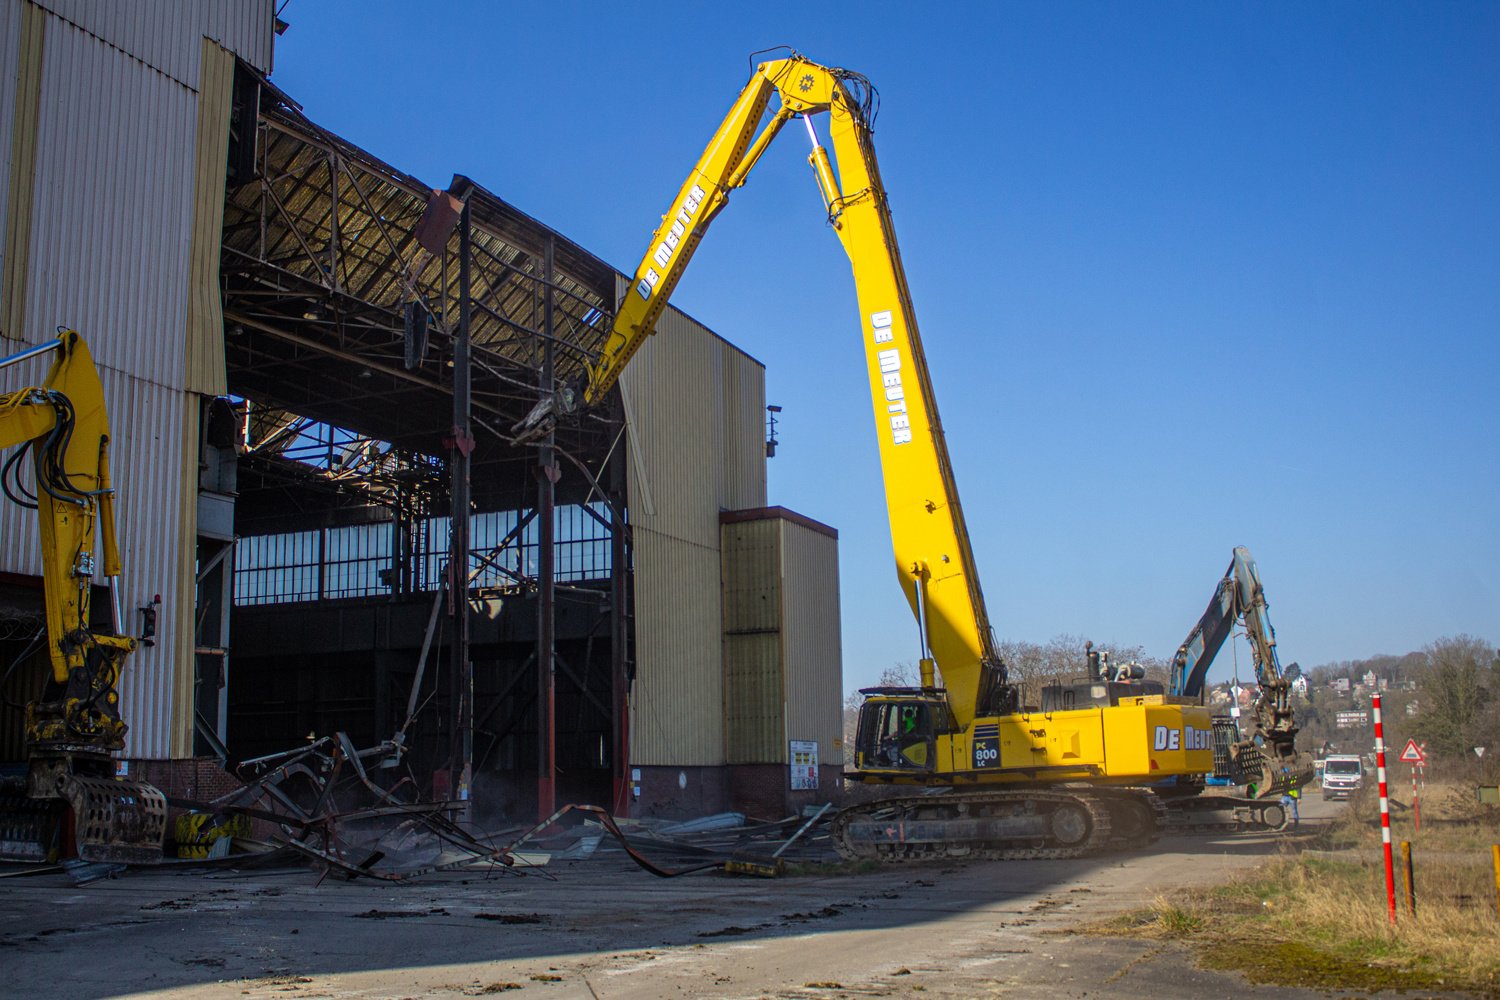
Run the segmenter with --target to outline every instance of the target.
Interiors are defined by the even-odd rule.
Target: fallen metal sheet
[[[654,826],[653,832],[661,836],[669,837],[720,830],[743,828],[746,824],[746,817],[743,813],[727,812],[696,818],[692,820],[671,822]]]
[[[635,863],[644,870],[658,877],[669,878],[697,872],[722,868],[725,862],[721,859],[681,869],[668,869],[660,867],[639,853],[619,827],[611,814],[601,807],[588,805],[570,804],[564,806],[509,846],[507,850],[513,853],[518,846],[551,827],[566,814],[573,812],[594,816],[615,839]]]

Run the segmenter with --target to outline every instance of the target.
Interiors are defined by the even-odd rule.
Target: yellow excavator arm
[[[0,786],[0,824],[11,831],[0,846],[5,858],[28,860],[56,859],[61,829],[72,828],[74,854],[86,861],[152,863],[160,860],[166,813],[166,797],[148,783],[116,777],[112,755],[123,749],[126,726],[121,718],[117,685],[125,660],[138,643],[123,633],[118,581],[121,572],[109,458],[111,438],[101,379],[86,344],[76,331],[63,330],[54,341],[0,359],[0,370],[51,355],[52,363],[43,383],[0,394],[0,449],[16,448],[0,465],[0,485],[8,499],[37,510],[45,601],[46,641],[52,670],[40,698],[26,708],[28,771],[21,799]],[[112,621],[107,629],[95,629],[90,615],[93,580],[102,574],[109,588]],[[30,452],[34,493],[21,474],[22,459]],[[62,822],[68,807],[72,820]]]
[[[802,116],[814,143],[809,159],[833,226],[850,260],[855,280],[897,572],[922,634],[923,687],[935,687],[934,660],[958,724],[965,727],[977,715],[1004,710],[1009,691],[992,636],[894,230],[871,139],[873,88],[857,73],[825,67],[795,55],[759,64],[664,215],[617,311],[613,328],[583,391],[585,402],[597,402],[617,381],[624,366],[649,335],[709,225],[788,120]],[[834,159],[818,141],[812,118],[827,113]],[[756,132],[774,96],[780,101],[763,128]]]
[[[50,354],[54,357],[44,382],[0,395],[0,449],[23,446],[4,461],[3,489],[12,500],[37,509],[45,599],[46,634],[53,681],[42,701],[28,709],[28,738],[31,743],[104,753],[122,748],[125,728],[119,717],[116,682],[125,657],[137,644],[122,635],[117,584],[121,569],[109,467],[110,436],[101,380],[86,344],[76,331],[64,331],[56,340],[0,360],[0,369]],[[113,634],[95,631],[90,625],[91,588],[96,574],[105,578],[111,591]],[[33,496],[18,473],[25,452],[31,452],[35,491]]]

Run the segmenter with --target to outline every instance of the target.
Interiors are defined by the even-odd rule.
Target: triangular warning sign
[[[1409,739],[1399,757],[1400,761],[1415,764],[1425,764],[1425,756],[1415,740]]]

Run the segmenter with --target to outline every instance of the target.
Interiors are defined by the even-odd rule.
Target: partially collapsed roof
[[[346,428],[414,454],[442,455],[452,427],[451,339],[459,318],[459,233],[440,217],[437,240],[417,241],[417,226],[434,195],[431,187],[312,123],[295,103],[263,81],[254,172],[227,193],[221,259],[230,390],[255,400],[261,423],[288,422],[276,410]],[[554,384],[576,381],[601,345],[612,319],[615,271],[587,251],[463,176],[455,176],[443,201],[455,207],[466,198],[472,215],[471,318],[473,405],[479,464],[527,459],[529,450],[508,444],[509,429],[539,400],[542,345],[547,341],[544,273],[547,248],[552,250]],[[602,452],[618,428],[596,414],[559,428],[559,445],[581,458]],[[408,342],[410,318],[428,318],[425,351]],[[296,478],[297,471],[282,469],[273,479]]]

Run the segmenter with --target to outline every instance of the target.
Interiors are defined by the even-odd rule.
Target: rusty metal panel
[[[726,756],[730,764],[779,762],[785,759],[785,708],[782,642],[783,601],[779,522],[770,518],[721,524],[724,619],[724,652]]]
[[[780,763],[787,759],[786,708],[783,683],[781,636],[778,631],[724,636],[726,760],[731,764]]]
[[[273,0],[152,0],[144,3],[102,2],[98,0],[36,0],[41,7],[190,88],[198,88],[200,41],[207,36],[263,72],[269,72],[273,61]]]
[[[728,634],[780,631],[782,596],[778,522],[772,518],[752,521],[722,524],[721,529],[723,571],[724,632]]]
[[[70,24],[53,20],[46,31],[36,165],[24,338],[29,343],[47,339],[58,325],[72,326],[88,337],[96,362],[172,388],[183,388],[197,95]]]
[[[783,594],[782,636],[788,740],[818,740],[820,762],[827,764],[842,761],[842,673],[838,557],[838,539],[831,529],[820,530],[791,520],[779,519]]]

